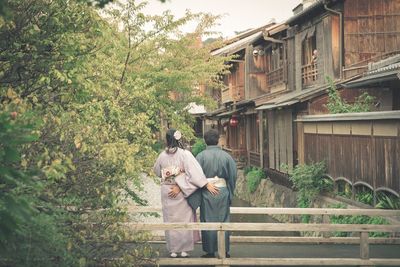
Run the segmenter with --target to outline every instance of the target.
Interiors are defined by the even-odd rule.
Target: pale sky
[[[186,9],[188,9],[194,13],[200,12],[209,13],[216,15],[225,15],[219,22],[220,25],[213,30],[221,32],[223,37],[231,37],[235,35],[234,31],[241,31],[262,26],[269,23],[273,18],[277,23],[282,22],[292,16],[292,9],[302,2],[299,0],[166,0],[165,4],[157,0],[147,0],[148,4],[143,12],[150,15],[159,14],[168,9],[178,18],[183,17]],[[192,25],[182,29],[185,31],[191,31],[195,27]]]

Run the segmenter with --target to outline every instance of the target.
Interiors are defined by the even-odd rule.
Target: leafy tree
[[[209,52],[212,48],[195,46],[200,38],[217,19],[204,14],[187,14],[184,18],[176,19],[168,12],[158,16],[147,16],[141,12],[143,4],[138,5],[133,1],[126,1],[124,5],[117,3],[101,11],[107,19],[99,16],[97,10],[82,1],[13,0],[6,2],[11,17],[0,21],[0,102],[3,110],[17,110],[19,114],[33,114],[43,122],[33,129],[38,137],[34,142],[21,144],[21,165],[28,171],[25,175],[33,180],[29,170],[36,169],[35,184],[18,193],[18,199],[28,198],[31,205],[26,207],[20,202],[21,215],[32,218],[19,227],[18,238],[7,239],[8,251],[2,256],[15,265],[44,265],[37,262],[45,256],[48,265],[72,266],[92,264],[99,264],[102,258],[113,255],[115,249],[125,261],[117,264],[131,264],[152,256],[154,252],[144,245],[139,252],[123,249],[124,241],[135,239],[140,240],[129,231],[115,223],[128,220],[125,210],[126,203],[147,204],[137,195],[142,189],[142,174],[149,172],[156,155],[153,146],[163,118],[190,137],[192,121],[185,107],[191,102],[212,105],[212,101],[198,93],[195,88],[201,84],[219,87],[218,74],[226,71],[225,58],[210,57]],[[199,27],[194,34],[183,34],[178,28],[192,19],[199,20]],[[144,31],[146,24],[154,24],[154,30]],[[1,215],[1,220],[9,224],[14,222]]]
[[[23,223],[27,220],[31,219],[34,209],[27,196],[23,194],[26,187],[36,187],[35,183],[28,171],[24,171],[20,165],[21,156],[19,151],[23,145],[37,139],[33,132],[34,126],[29,124],[25,124],[21,122],[16,111],[11,112],[5,111],[0,112],[0,205],[0,239],[0,244],[1,250],[5,250],[14,237],[17,231],[21,231]]]

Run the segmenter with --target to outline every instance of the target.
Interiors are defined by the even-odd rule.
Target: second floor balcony
[[[318,80],[318,73],[317,62],[311,62],[311,63],[303,65],[302,65],[301,69],[302,81],[302,85],[305,86],[310,86],[315,84]]]
[[[268,87],[271,87],[279,84],[284,82],[284,68],[282,67],[279,68],[266,73],[267,79],[267,83]]]

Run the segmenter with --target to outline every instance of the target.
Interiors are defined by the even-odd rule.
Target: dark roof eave
[[[255,102],[254,101],[250,99],[251,100],[243,100],[235,103],[236,107],[254,106]]]
[[[363,87],[370,87],[375,86],[375,85],[380,83],[392,81],[399,80],[399,78],[397,72],[394,72],[390,73],[386,73],[379,75],[375,75],[371,77],[366,76],[352,81],[345,84],[342,84],[344,88],[350,88],[348,89],[354,88]]]
[[[306,9],[291,17],[286,21],[286,24],[291,25],[293,25],[293,23],[305,16],[309,15],[309,13],[310,13],[316,10],[316,9],[324,6],[324,1],[322,0],[317,0],[317,1],[308,7]]]
[[[227,111],[227,109],[225,108],[222,108],[215,110],[211,112],[208,112],[202,115],[205,117],[210,117],[208,118],[214,117],[219,114]]]

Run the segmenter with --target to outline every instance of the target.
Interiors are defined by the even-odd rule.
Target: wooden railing
[[[318,76],[318,72],[317,63],[312,63],[304,65],[303,65],[301,69],[302,73],[302,82],[303,86],[306,86],[314,84],[317,80]]]
[[[240,157],[245,157],[247,152],[247,150],[246,149],[238,148],[240,149],[224,147],[223,150],[229,153],[232,157],[238,161],[239,159],[240,161]]]
[[[232,96],[230,88],[224,88],[226,89],[222,89],[221,98],[222,103],[233,101],[233,96]]]
[[[400,223],[389,225],[355,224],[330,224],[329,220],[329,216],[334,215],[348,215],[387,216],[400,216],[400,210],[358,209],[333,209],[327,208],[323,209],[315,208],[247,208],[231,207],[231,214],[271,214],[299,215],[303,214],[323,216],[322,223],[314,223],[310,224],[298,223],[182,223],[126,223],[126,225],[136,230],[175,230],[179,229],[206,230],[214,230],[218,232],[218,258],[160,258],[156,260],[157,264],[162,265],[219,265],[223,266],[236,265],[261,265],[265,266],[272,265],[293,265],[297,266],[306,265],[358,265],[371,266],[375,265],[400,266],[400,258],[369,258],[369,244],[374,243],[400,244],[399,238],[369,238],[368,232],[377,232],[400,233]],[[225,231],[280,231],[285,232],[294,231],[329,232],[339,231],[359,233],[359,237],[347,237],[343,238],[325,237],[262,237],[258,236],[248,237],[240,237],[247,242],[268,242],[329,243],[360,244],[360,253],[359,257],[351,258],[225,258]],[[142,207],[136,207],[128,211],[133,212],[156,212],[161,210],[160,208]],[[239,237],[232,238],[232,242],[238,241]]]
[[[250,151],[249,154],[249,162],[251,166],[261,167],[260,157],[260,153],[252,151]]]
[[[277,84],[284,81],[283,68],[284,67],[282,67],[275,70],[271,71],[267,73],[266,74],[267,78],[267,82],[269,87]]]

